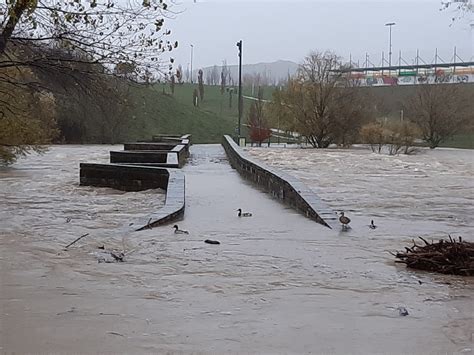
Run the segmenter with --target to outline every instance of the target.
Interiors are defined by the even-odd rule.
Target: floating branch
[[[89,233],[87,233],[79,237],[75,240],[66,246],[65,249],[69,248],[71,246],[83,238],[89,235]]]
[[[407,267],[417,269],[437,272],[445,274],[451,274],[467,276],[474,276],[474,243],[463,241],[460,236],[457,240],[449,235],[449,240],[442,239],[437,242],[429,242],[423,238],[419,237],[424,243],[424,245],[418,245],[413,239],[413,247],[405,247],[406,252],[391,253],[398,259],[396,262],[407,264]]]

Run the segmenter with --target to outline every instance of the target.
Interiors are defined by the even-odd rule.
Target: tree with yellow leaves
[[[164,0],[73,0],[69,1],[53,0],[8,0],[0,2],[0,162],[9,163],[14,160],[14,156],[24,154],[32,149],[39,149],[38,144],[47,144],[55,134],[54,115],[45,121],[35,115],[37,110],[28,110],[37,100],[33,95],[49,95],[52,89],[39,79],[44,72],[73,77],[79,82],[82,75],[96,76],[101,75],[120,75],[120,70],[113,70],[125,63],[134,70],[125,76],[126,80],[142,81],[152,73],[163,72],[163,65],[170,66],[161,61],[160,55],[177,47],[178,43],[165,39],[172,33],[164,27],[164,20],[172,15],[169,8],[170,1]],[[55,107],[50,101],[49,107]]]

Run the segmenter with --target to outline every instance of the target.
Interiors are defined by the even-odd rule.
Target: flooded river
[[[383,227],[388,221],[396,220],[396,228],[387,228],[384,232],[390,231],[408,235],[445,235],[449,234],[460,235],[470,238],[474,229],[474,152],[470,150],[439,148],[435,150],[423,149],[417,155],[406,155],[392,156],[374,153],[360,147],[355,149],[265,149],[248,148],[248,153],[265,163],[298,177],[310,187],[335,210],[344,211],[355,218],[356,224],[359,216],[361,225],[370,223],[371,219],[380,221]]]
[[[0,169],[0,352],[33,353],[224,353],[394,353],[472,353],[474,283],[472,279],[409,271],[394,262],[388,250],[400,249],[418,235],[434,237],[450,233],[472,239],[472,159],[462,151],[442,151],[410,157],[375,156],[365,151],[312,151],[271,149],[251,150],[252,154],[301,178],[336,210],[344,209],[353,220],[353,228],[347,232],[325,228],[285,207],[247,183],[229,166],[222,147],[214,145],[196,145],[191,148],[190,162],[183,169],[186,175],[186,214],[179,227],[190,231],[190,235],[174,235],[170,226],[134,233],[125,232],[134,219],[148,214],[163,204],[164,194],[159,190],[130,193],[79,186],[79,162],[107,162],[110,146],[55,147],[43,156],[30,156],[12,167]],[[101,246],[107,249],[124,251],[125,263],[98,263]],[[85,232],[90,234],[65,252],[64,246]],[[237,218],[237,207],[252,212],[253,218]],[[380,228],[372,231],[366,226],[373,218]],[[405,307],[410,315],[401,318],[397,307]],[[204,244],[204,239],[220,240],[219,246]]]

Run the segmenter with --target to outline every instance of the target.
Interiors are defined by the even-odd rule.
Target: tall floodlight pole
[[[384,25],[389,27],[389,76],[391,72],[391,67],[392,49],[392,26],[393,26],[397,23],[393,22],[389,22]]]
[[[193,44],[190,44],[191,52],[190,69],[191,84],[192,82],[193,84],[193,48],[194,48]]]
[[[241,127],[242,107],[242,102],[243,104],[242,95],[242,40],[241,40],[236,44],[239,50],[239,81],[238,102],[238,136],[240,142],[241,132]]]

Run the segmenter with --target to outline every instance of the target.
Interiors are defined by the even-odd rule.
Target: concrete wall
[[[134,143],[124,143],[124,151],[110,151],[110,163],[117,163],[173,168],[179,168],[184,166],[189,155],[189,148],[191,135],[185,135],[181,136],[153,136],[153,142],[146,141]]]
[[[185,176],[181,171],[169,170],[170,175],[168,181],[165,206],[152,215],[145,217],[149,220],[144,219],[142,220],[141,227],[136,230],[138,231],[154,227],[174,221],[180,218],[184,215],[185,207]]]
[[[180,171],[167,168],[179,168],[184,165],[189,154],[189,150],[191,135],[165,137],[165,141],[151,142],[124,143],[124,151],[110,151],[110,158],[111,164],[80,164],[80,184],[101,187],[109,187],[124,191],[137,191],[160,188],[166,190],[166,198],[165,205],[156,212],[134,224],[132,230],[142,230],[170,222],[183,216],[185,207],[185,175]],[[158,141],[160,137],[154,137]]]
[[[166,190],[166,198],[165,205],[156,212],[151,215],[146,217],[135,223],[132,229],[137,230],[141,230],[158,226],[172,221],[183,216],[185,207],[185,178],[183,172],[162,168],[154,167],[136,166],[117,164],[88,164],[82,163],[80,166],[80,184],[88,186],[109,187],[124,191],[137,191],[160,188]]]
[[[156,135],[152,136],[152,142],[162,142],[162,143],[166,142],[177,143],[181,142],[182,143],[191,144],[191,136],[190,134],[186,134],[184,135]],[[183,142],[185,140],[188,142]]]
[[[337,214],[315,195],[314,192],[305,185],[299,180],[292,176],[266,166],[248,156],[229,136],[224,136],[222,143],[232,167],[236,169],[243,177],[254,182],[257,185],[270,193],[276,198],[300,212],[311,219],[330,228],[337,226]]]
[[[167,168],[179,168],[184,165],[189,154],[189,149],[191,134],[182,136],[170,137],[164,136],[164,141],[158,141],[160,137],[155,137],[157,142],[124,143],[124,151],[110,151],[110,158],[111,164],[80,164],[80,184],[101,187],[109,187],[124,191],[137,191],[160,188],[166,190],[166,204],[155,213],[133,224],[132,230],[141,230],[154,227],[174,220],[181,217],[184,213],[185,205],[185,178],[182,172]]]
[[[124,143],[124,149],[125,151],[136,150],[142,151],[151,150],[159,150],[157,151],[166,150],[172,150],[176,145],[177,144],[164,143],[139,142],[135,143]]]
[[[135,151],[110,151],[110,163],[125,163],[123,164],[132,163],[138,164],[145,163],[151,163],[155,164],[162,163],[166,163],[168,151]]]

